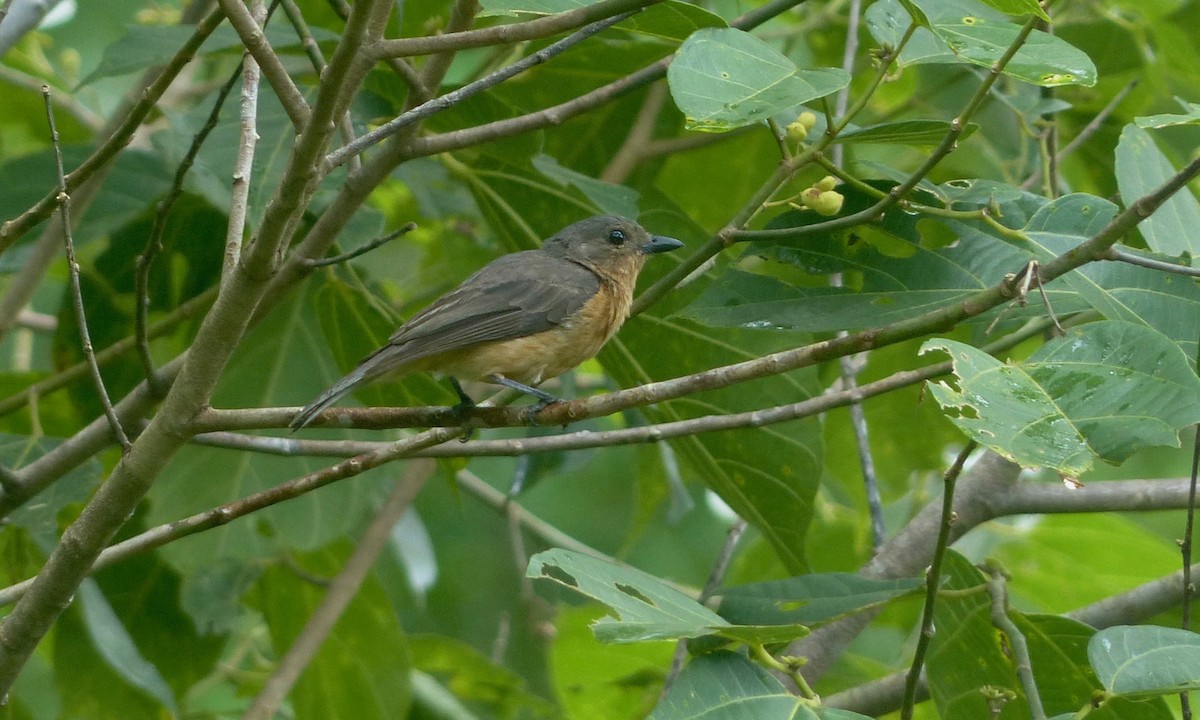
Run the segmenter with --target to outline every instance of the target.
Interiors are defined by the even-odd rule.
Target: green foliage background
[[[875,548],[855,430],[845,403],[765,425],[683,434],[665,442],[441,460],[276,716],[292,718],[846,718],[897,712],[900,692],[873,706],[853,693],[911,667],[923,606],[915,589],[932,552],[944,472],[969,439],[1031,472],[965,488],[964,535],[947,557],[940,603],[918,717],[1029,717],[1033,711],[1005,638],[991,625],[983,559],[1006,567],[1014,624],[1026,637],[1046,715],[1074,713],[1108,690],[1097,717],[1166,718],[1173,712],[1159,696],[1195,685],[1200,672],[1168,682],[1103,669],[1171,647],[1184,667],[1200,668],[1194,636],[1161,630],[1180,623],[1178,594],[1102,616],[1089,607],[1177,571],[1191,428],[1200,418],[1196,364],[1200,294],[1193,278],[1104,256],[977,313],[970,304],[1031,266],[1050,267],[1195,158],[1200,136],[1200,2],[1181,0],[1034,3],[1030,0],[876,0],[861,8],[852,63],[842,59],[856,3],[662,2],[520,75],[433,115],[335,238],[344,252],[413,220],[416,230],[348,262],[317,270],[270,305],[235,346],[209,403],[218,409],[302,406],[383,341],[399,322],[500,254],[533,247],[569,222],[600,212],[629,215],[688,248],[649,262],[640,289],[697,266],[553,391],[579,398],[755,360],[852,333],[862,387],[950,358],[955,375],[873,391],[862,406],[888,547]],[[394,484],[412,481],[413,461],[396,461],[107,567],[87,580],[22,671],[0,714],[13,718],[241,718],[309,619]],[[57,185],[39,85],[50,87],[68,172],[95,150],[143,73],[173,56],[207,3],[81,2],[67,19],[25,35],[0,64],[0,219],[16,218]],[[176,168],[242,53],[238,34],[222,25],[111,163],[95,196],[75,209],[83,300],[94,345],[129,342],[138,301],[134,269]],[[40,225],[0,256],[0,294],[36,274],[25,321],[0,321],[0,467],[19,473],[80,435],[104,410],[85,375],[30,395],[83,360],[63,256],[34,271]],[[155,363],[163,365],[191,346],[220,280],[239,124],[236,91],[198,155],[166,224],[146,295]],[[193,443],[161,461],[158,478],[117,541],[269,489],[334,463],[327,455],[283,455]],[[815,401],[846,386],[834,352],[813,361],[570,425],[480,430],[478,440],[504,440],[709,419]],[[3,586],[34,576],[122,455],[115,444],[56,476],[1,527]],[[1200,207],[1191,184],[1121,238],[1121,253],[1189,269],[1200,246]],[[259,230],[296,144],[288,113],[263,82],[245,236]],[[574,100],[675,54],[665,78],[608,98],[590,110],[521,134],[471,137],[472,129]],[[382,61],[369,70],[348,114],[358,136],[415,104],[404,78]],[[433,94],[448,92],[550,44],[556,37],[458,51]],[[764,601],[734,615],[731,592],[710,616],[694,603],[739,516],[748,522],[722,581]],[[451,405],[454,394],[428,376],[357,392],[358,405]],[[278,13],[266,37],[310,102],[320,85],[294,28]],[[387,37],[418,37],[448,29],[447,3],[411,0],[392,13]],[[359,176],[353,163],[326,174],[301,219],[297,240],[340,202]],[[831,703],[803,702],[757,659],[815,655],[814,691]],[[475,24],[520,23],[587,3],[488,0]],[[346,28],[332,3],[296,0],[318,46],[329,58]],[[832,221],[790,200],[831,172],[836,158],[844,202]],[[125,350],[103,364],[107,391],[119,400],[145,379],[135,352]],[[785,643],[852,613],[871,620],[846,647],[819,634],[788,650]],[[290,437],[282,427],[249,431],[251,437],[390,440],[408,431],[315,430]],[[903,203],[845,223],[911,177],[916,184]],[[531,555],[565,545],[606,555],[605,570],[569,554],[541,555],[525,576]],[[695,653],[664,697],[677,638]],[[799,144],[784,128],[808,111],[816,123]],[[980,348],[1041,323],[1040,330],[991,354]],[[679,607],[637,603],[664,588],[682,596]],[[471,139],[442,153],[418,149],[458,132]],[[744,33],[729,24],[767,8],[772,18]],[[1104,499],[1071,502],[1060,475]],[[1047,17],[1009,59],[1026,20]],[[1045,320],[1048,306],[1069,327],[1060,338]],[[586,571],[599,591],[564,581]],[[852,117],[835,109],[844,86]],[[970,504],[995,501],[997,518]],[[411,57],[417,72],[437,61]]]

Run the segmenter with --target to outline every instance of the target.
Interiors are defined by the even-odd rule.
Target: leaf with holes
[[[945,339],[930,340],[921,350],[941,349],[950,354],[959,388],[940,382],[930,384],[931,392],[956,425],[975,440],[1026,467],[1049,467],[1074,477],[1090,469],[1096,457],[1116,465],[1141,448],[1152,446],[1178,446],[1178,431],[1200,420],[1200,383],[1179,346],[1160,333],[1148,327],[1120,321],[1104,321],[1072,329],[1066,336],[1046,343],[1020,365],[1006,364],[969,345]]]
[[[716,635],[744,642],[785,642],[807,634],[807,627],[792,624],[760,626],[734,625],[664,581],[641,571],[563,549],[553,549],[534,555],[530,560],[526,576],[552,580],[603,603],[616,612],[619,618],[604,618],[594,624],[593,629],[598,639],[604,642],[633,642],[647,640],[670,640]]]

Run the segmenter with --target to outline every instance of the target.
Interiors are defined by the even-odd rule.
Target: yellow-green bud
[[[806,111],[799,114],[796,121],[798,123],[805,128],[806,132],[811,130],[816,126],[817,118],[813,112],[809,111]]]
[[[838,183],[838,179],[831,175],[827,175],[812,186],[815,187],[822,191],[829,191],[834,189]]]
[[[786,126],[786,131],[788,139],[793,142],[801,142],[807,137],[808,129],[798,122],[792,122]]]
[[[844,200],[844,196],[836,191],[830,190],[825,191],[820,191],[818,196],[812,203],[805,203],[819,214],[825,216],[834,216],[840,211]]]
[[[801,204],[808,208],[815,209],[816,204],[820,202],[821,191],[814,187],[804,189],[800,194],[799,199]]]

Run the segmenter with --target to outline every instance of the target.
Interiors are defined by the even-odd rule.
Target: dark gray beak
[[[644,254],[655,254],[667,252],[678,248],[683,247],[683,243],[676,239],[668,237],[652,235],[650,241],[641,245],[639,249]]]

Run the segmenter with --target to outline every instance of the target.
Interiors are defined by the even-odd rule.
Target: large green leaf
[[[828,68],[801,70],[789,59],[761,40],[743,31],[734,29],[702,29],[692,34],[680,48],[668,69],[668,83],[676,104],[684,114],[689,129],[713,132],[720,132],[762,121],[814,99],[831,94],[849,83],[849,75],[840,69]]]
[[[700,637],[715,634],[732,639],[755,642],[788,641],[808,633],[803,626],[792,624],[773,626],[736,626],[662,580],[634,568],[623,566],[564,549],[555,549],[536,554],[530,559],[527,576],[552,580],[595,599],[613,609],[619,617],[599,619],[592,627],[598,639],[605,642],[629,642]]]
[[[1021,365],[1005,364],[966,344],[942,339],[928,341],[922,349],[944,349],[952,358],[958,389],[941,382],[930,384],[931,391],[955,424],[980,443],[1025,466],[1053,468],[1074,477],[1088,470],[1096,458],[1117,464],[1141,448],[1160,445],[1178,446],[1178,431],[1200,420],[1200,383],[1179,347],[1153,329],[1130,323],[1111,321],[1085,325],[1041,347]]]
[[[171,562],[182,569],[207,564],[214,557],[230,557],[245,560],[276,556],[281,548],[315,549],[359,526],[373,508],[387,470],[378,469],[256,513],[253,519],[230,523],[163,550]],[[302,405],[312,399],[328,381],[341,375],[332,361],[309,296],[297,292],[251,332],[234,355],[213,398],[215,407]],[[150,493],[149,523],[163,523],[226,503],[279,484],[282,480],[313,472],[328,465],[323,459],[273,456],[260,453],[247,453],[189,445],[176,454]]]
[[[1135,118],[1136,127],[1147,129],[1153,129],[1181,125],[1191,125],[1200,124],[1200,103],[1187,102],[1180,99],[1179,101],[1185,112],[1176,114],[1160,114]]]
[[[1158,147],[1149,133],[1136,125],[1130,124],[1123,129],[1116,153],[1116,175],[1119,190],[1125,203],[1130,204],[1151,192],[1177,173],[1171,163]],[[1185,185],[1152,214],[1144,219],[1138,227],[1148,246],[1155,251],[1174,256],[1186,253],[1194,257],[1200,253],[1200,241],[1195,230],[1200,227],[1200,204],[1189,188]]]
[[[1109,692],[1132,698],[1150,697],[1200,689],[1200,634],[1185,630],[1152,626],[1115,626],[1100,631],[1089,641],[1088,654],[1091,664],[1104,686]]]
[[[1195,357],[1196,339],[1200,332],[1200,289],[1191,280],[1172,274],[1122,263],[1099,262],[1088,264],[1059,278],[1047,286],[1053,309],[1060,314],[1074,310],[1083,302],[1111,319],[1144,324],[1159,331],[1181,346],[1189,358]],[[1024,232],[1029,241],[1016,244],[1020,249],[1030,253],[1030,257],[1044,263],[1080,245],[1109,223],[1118,208],[1106,199],[1077,193],[1058,198],[1039,207],[1025,225]],[[993,230],[983,224],[951,221],[950,225],[960,236],[960,244],[974,245],[983,234],[998,240]],[[1071,305],[1063,305],[1063,296],[1075,296]]]
[[[718,614],[733,623],[755,625],[794,623],[812,626],[852,613],[875,607],[906,594],[923,585],[923,581],[917,579],[879,580],[848,573],[823,573],[731,587],[720,591],[721,602],[717,609]]]
[[[901,66],[928,63],[968,63],[989,68],[1005,54],[1018,37],[1020,29],[1001,14],[974,0],[919,0],[917,4],[928,19],[929,29],[919,27],[897,59]],[[1039,86],[1052,86],[1072,84],[1091,86],[1096,82],[1097,72],[1088,55],[1058,37],[1035,29],[1003,69],[1004,74]],[[868,8],[866,17],[868,28],[878,42],[896,46],[912,20],[898,0],[880,0]]]
[[[288,700],[297,720],[398,720],[409,717],[411,660],[405,637],[385,592],[373,578],[368,576],[300,676]],[[276,653],[281,657],[296,639],[329,590],[288,567],[278,564],[267,569],[259,580],[255,600],[267,624]],[[321,577],[331,577],[340,571],[349,553],[348,542],[339,546],[304,555],[295,559],[302,571]]]
[[[794,265],[815,276],[839,271],[846,276],[846,287],[830,287],[825,283],[787,282],[771,275],[728,270],[680,314],[684,317],[709,326],[789,329],[816,332],[863,329],[911,318],[954,302],[1000,281],[1008,273],[1018,272],[1032,257],[1027,249],[983,233],[973,232],[971,237],[945,247],[930,247],[922,241],[929,228],[918,215],[891,209],[877,224],[856,229],[852,235],[842,232],[802,238],[792,243],[756,243],[746,250],[747,256],[760,256]],[[956,200],[962,208],[1000,195],[1007,222],[1018,222],[1033,201],[1021,193],[1004,197],[1005,188],[997,188],[978,199]],[[774,218],[767,228],[796,227],[820,221],[812,212],[790,211]],[[853,188],[844,188],[846,214],[869,208],[877,199]],[[1079,308],[1079,303],[1067,293],[1051,290],[1052,300],[1060,314]],[[893,186],[889,183],[878,183],[882,190]],[[742,262],[741,267],[754,267],[753,262]]]

